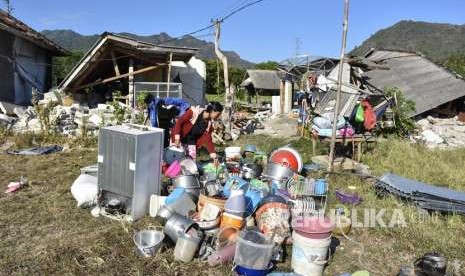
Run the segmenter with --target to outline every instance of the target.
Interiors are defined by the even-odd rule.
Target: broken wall
[[[13,71],[11,79],[14,84],[7,101],[20,105],[25,105],[30,104],[33,88],[35,88],[42,93],[47,92],[51,87],[51,67],[52,59],[47,51],[20,37],[14,37],[14,40],[12,44],[12,54],[14,58],[14,62],[11,67]]]
[[[176,80],[179,75],[180,82],[182,83],[183,95],[183,99],[187,101],[192,105],[202,105],[206,104],[205,94],[206,86],[206,64],[202,60],[192,57],[187,64],[183,62],[172,62],[172,66],[171,79],[174,82],[179,82]]]
[[[12,62],[13,56],[13,50],[14,36],[9,33],[4,31],[0,31],[0,77],[1,75],[0,84],[0,101],[13,102],[15,97],[14,90],[14,67]]]

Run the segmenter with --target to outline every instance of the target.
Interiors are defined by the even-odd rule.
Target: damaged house
[[[87,103],[91,107],[107,101],[112,98],[114,92],[119,91],[128,104],[133,107],[139,93],[148,93],[160,98],[169,97],[183,98],[191,104],[203,104],[205,100],[204,92],[205,86],[206,68],[204,62],[194,57],[197,49],[167,46],[161,46],[139,41],[126,37],[105,32],[100,38],[71,71],[59,86],[59,90],[72,94],[76,102]]]
[[[377,64],[386,66],[389,70],[381,70],[377,69],[364,72],[363,76],[365,81],[379,89],[383,89],[387,87],[397,87],[405,94],[406,98],[415,102],[415,112],[412,116],[419,117],[431,113],[443,116],[454,117],[458,111],[463,110],[463,104],[465,97],[465,81],[462,76],[455,74],[436,64],[420,54],[400,51],[373,49],[366,53],[365,58],[366,59]]]
[[[1,79],[0,90],[0,101],[20,105],[27,105],[31,103],[32,91],[34,89],[41,93],[47,92],[51,88],[52,82],[52,57],[57,56],[64,56],[68,54],[66,50],[6,12],[0,9],[0,75]]]
[[[242,82],[241,86],[244,87],[249,95],[279,95],[281,82],[281,79],[276,70],[256,70],[248,69],[247,72],[247,78]]]

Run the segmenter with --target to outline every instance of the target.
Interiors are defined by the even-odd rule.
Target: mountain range
[[[434,61],[441,63],[452,55],[461,54],[465,55],[465,25],[458,25],[412,21],[400,21],[392,26],[377,32],[358,46],[353,49],[351,54],[356,55],[362,55],[372,48],[400,50],[415,52],[420,52]],[[214,49],[214,44],[197,38],[192,36],[185,36],[179,39],[174,38],[163,32],[155,35],[142,36],[130,33],[118,33],[121,35],[134,38],[141,41],[157,44],[162,44],[176,46],[190,47],[199,49],[197,57],[205,60],[217,58]],[[73,51],[86,51],[99,39],[100,35],[82,35],[71,30],[45,30],[41,33],[55,41],[66,49]],[[243,59],[235,51],[225,51],[230,64],[242,68],[250,68],[254,66],[253,63]]]
[[[372,48],[378,48],[409,51],[412,52],[420,52],[434,61],[438,62],[442,62],[452,55],[461,54],[465,54],[465,25],[457,25],[437,23],[432,23],[413,21],[401,21],[390,27],[377,32],[352,51],[351,54],[358,55],[362,55]]]
[[[136,39],[140,41],[156,44],[160,44],[172,46],[177,46],[195,48],[199,49],[199,50],[196,56],[201,59],[205,60],[217,58],[214,49],[214,44],[191,36],[185,36],[178,39],[174,38],[163,32],[159,34],[146,36],[142,36],[130,33],[118,33],[116,34]],[[50,39],[56,42],[63,47],[71,51],[87,51],[100,37],[100,35],[83,35],[71,30],[43,30],[41,33]],[[254,66],[253,63],[243,59],[234,51],[223,51],[228,58],[229,64],[243,68],[250,68]]]

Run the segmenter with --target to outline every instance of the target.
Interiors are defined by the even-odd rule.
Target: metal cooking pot
[[[182,169],[182,173],[185,175],[196,175],[199,173],[197,163],[192,158],[186,157],[180,161],[180,164]]]
[[[169,236],[171,240],[172,240],[175,244],[177,240],[180,233],[186,233],[192,228],[194,228],[198,230],[199,227],[197,223],[191,219],[185,217],[178,214],[173,214],[166,223],[164,229],[164,233]]]
[[[184,188],[187,193],[189,193],[194,196],[195,200],[199,196],[201,187],[198,179],[197,176],[193,175],[181,175],[172,179],[172,184],[173,184],[175,188],[180,188],[178,187]]]
[[[266,172],[266,176],[272,179],[277,180],[281,180],[285,178],[289,178],[293,176],[295,172],[288,167],[284,165],[271,162],[270,161],[267,165]]]
[[[249,180],[252,179],[256,178],[262,174],[262,167],[256,164],[246,164],[242,166],[242,177]]]
[[[172,182],[175,188],[181,187],[184,188],[200,188],[200,184],[198,179],[197,176],[193,175],[181,175],[172,179]]]

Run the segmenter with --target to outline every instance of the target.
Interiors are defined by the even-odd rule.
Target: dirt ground
[[[232,275],[231,266],[212,268],[207,264],[196,261],[185,265],[173,260],[172,249],[165,249],[163,253],[149,259],[141,259],[135,255],[132,237],[135,231],[157,224],[154,220],[148,217],[133,224],[122,223],[103,218],[95,218],[90,215],[90,210],[77,208],[69,188],[79,173],[81,167],[96,163],[96,145],[84,146],[70,145],[64,152],[43,156],[28,157],[12,156],[0,152],[0,188],[4,190],[9,181],[17,181],[22,176],[26,176],[30,182],[28,186],[13,194],[0,193],[0,275]],[[386,208],[388,213],[397,208],[405,214],[407,226],[403,227],[386,228],[378,227],[353,229],[349,235],[350,240],[343,237],[335,239],[335,251],[324,275],[334,275],[366,269],[373,275],[395,275],[401,266],[409,265],[417,258],[430,251],[439,251],[447,257],[450,275],[465,275],[465,223],[462,216],[448,216],[436,215],[421,217],[415,207],[393,198],[378,198],[369,184],[353,176],[330,176],[331,192],[328,209],[333,208],[337,203],[334,197],[334,189],[354,186],[364,201],[357,209],[376,208]],[[431,151],[404,142],[390,141],[379,145],[375,150],[364,155],[364,160],[377,175],[390,171],[432,183],[441,183],[460,190],[465,190],[465,171],[463,165],[465,150],[451,152]],[[286,140],[260,136],[250,136],[240,139],[237,144],[254,143],[266,152],[279,145],[287,144]],[[292,140],[292,145],[302,153],[305,162],[309,162],[311,155],[311,144],[307,139]],[[278,265],[276,271],[290,271],[290,246],[286,262]],[[5,140],[19,141],[16,136]]]

